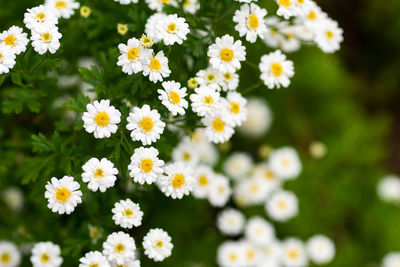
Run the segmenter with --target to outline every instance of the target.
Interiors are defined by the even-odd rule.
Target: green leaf
[[[61,144],[61,140],[60,136],[58,132],[55,132],[50,139],[47,139],[41,132],[37,135],[33,135],[31,136],[32,142],[32,146],[33,146],[32,150],[35,152],[41,153],[46,152],[55,152],[60,151]]]
[[[2,107],[3,113],[7,114],[10,113],[15,113],[17,114],[23,111],[23,106],[25,105],[33,112],[39,113],[41,105],[38,98],[44,95],[42,92],[38,93],[28,89],[22,88],[18,88],[14,87],[9,89],[8,89],[3,92],[3,98]]]
[[[69,110],[76,112],[83,112],[86,110],[86,106],[90,101],[89,97],[86,96],[82,93],[81,93],[76,97],[78,98],[69,98],[68,102],[66,102],[63,106],[67,108]]]

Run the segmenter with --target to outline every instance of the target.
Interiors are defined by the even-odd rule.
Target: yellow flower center
[[[15,35],[12,34],[10,35],[5,38],[4,39],[5,44],[11,46],[15,46],[17,39],[15,36]]]
[[[52,37],[50,33],[46,32],[41,34],[41,39],[42,37],[43,42],[48,43],[51,41]]]
[[[82,17],[87,18],[89,17],[91,13],[91,9],[90,8],[86,6],[82,6],[80,10],[80,13]]]
[[[304,4],[304,0],[297,0],[297,3],[301,5]]]
[[[174,33],[176,31],[177,25],[173,23],[170,23],[167,27],[167,31],[170,33]]]
[[[327,39],[332,39],[334,37],[334,33],[331,31],[326,31],[326,35]]]
[[[252,260],[253,258],[254,260],[255,254],[253,250],[248,250],[250,251],[247,251],[246,255],[248,259]]]
[[[155,245],[155,247],[159,249],[162,248],[163,244],[163,243],[160,239]]]
[[[107,126],[110,120],[110,119],[109,115],[105,112],[98,112],[94,118],[95,123],[96,123],[98,126],[103,127]]]
[[[152,58],[150,62],[150,68],[156,71],[159,71],[161,68],[161,64],[159,60],[155,58]]]
[[[115,252],[120,253],[124,251],[125,250],[125,246],[122,244],[120,243],[116,245],[115,248]]]
[[[189,0],[185,0],[183,4],[184,7],[186,7],[191,4],[191,1]]]
[[[218,187],[218,192],[221,194],[225,193],[225,187],[221,185],[221,186]]]
[[[225,127],[225,123],[219,118],[218,118],[214,120],[212,124],[213,129],[217,132],[221,132],[223,131]]]
[[[117,32],[121,35],[125,35],[127,33],[128,29],[128,28],[127,24],[117,24]]]
[[[288,253],[289,258],[294,259],[298,258],[299,255],[297,251],[293,250],[290,250]]]
[[[140,163],[140,168],[144,173],[148,173],[148,172],[152,171],[153,167],[153,161],[151,159],[145,158],[147,159],[143,159]]]
[[[209,182],[207,176],[203,175],[201,177],[200,175],[198,182],[200,186],[204,186],[208,185]]]
[[[212,105],[214,102],[213,98],[210,96],[205,96],[204,99],[204,103],[208,105]]]
[[[98,267],[100,266],[96,263],[92,264],[90,264],[89,267]]]
[[[270,70],[273,75],[273,76],[277,77],[281,76],[283,72],[283,68],[281,64],[274,62],[276,63],[272,63],[270,67]]]
[[[206,78],[208,82],[211,82],[215,80],[215,75],[211,74],[207,74],[209,75],[206,75]]]
[[[36,21],[39,22],[44,22],[46,16],[45,15],[43,12],[41,12],[35,15],[35,17]]]
[[[171,103],[175,105],[180,103],[180,97],[178,93],[171,91],[168,96]]]
[[[240,107],[238,103],[233,101],[231,101],[230,104],[230,112],[236,114],[238,114],[240,111]]]
[[[255,29],[258,28],[259,24],[259,22],[258,18],[255,14],[251,14],[248,18],[248,24],[251,29]]]
[[[308,19],[310,20],[314,20],[318,17],[317,16],[316,12],[312,11],[310,11],[308,15]]]
[[[279,0],[279,5],[286,7],[290,7],[291,3],[291,1],[289,0]]]
[[[284,158],[284,160],[283,158],[281,162],[284,167],[288,167],[290,165],[290,161],[288,159]]]
[[[145,117],[140,121],[139,125],[142,130],[142,131],[146,132],[150,132],[153,129],[154,125],[153,120],[149,117]]]
[[[229,73],[226,73],[223,75],[226,81],[227,79],[227,81],[231,80],[232,76],[232,74],[228,72]]]
[[[229,256],[230,260],[234,262],[236,261],[238,257],[237,256],[235,253],[231,253]]]
[[[94,174],[94,178],[102,178],[104,177],[104,173],[102,169],[96,169],[95,173]]]
[[[139,57],[140,53],[140,49],[137,47],[133,47],[129,49],[127,53],[127,56],[129,60],[135,60]]]
[[[180,188],[185,184],[185,180],[184,175],[179,173],[180,174],[175,174],[172,181],[172,186],[175,188]]]
[[[184,161],[188,161],[192,158],[191,157],[190,153],[186,152],[184,152],[183,155],[183,159]]]
[[[230,62],[233,58],[234,57],[234,53],[232,49],[226,48],[222,48],[220,52],[220,56],[221,60],[222,60],[226,62]]]
[[[71,194],[71,193],[67,188],[63,187],[58,189],[57,188],[55,195],[57,201],[64,203],[70,198]]]
[[[55,5],[56,8],[66,8],[67,5],[65,1],[57,1]]]
[[[279,201],[281,202],[278,202],[278,207],[281,209],[286,209],[287,205],[287,203],[283,201]]]
[[[273,172],[269,170],[267,170],[264,175],[265,178],[269,180],[273,180],[275,177]]]
[[[129,209],[125,209],[123,213],[124,216],[129,217],[133,216],[133,214],[134,214],[132,210],[128,208]]]
[[[6,253],[1,254],[0,261],[0,262],[5,264],[9,263],[11,258],[9,253],[6,252]]]
[[[259,188],[257,184],[252,184],[250,188],[251,192],[255,193],[259,191]]]
[[[49,263],[50,258],[48,254],[44,253],[43,253],[40,258],[41,262],[47,263],[48,261]]]

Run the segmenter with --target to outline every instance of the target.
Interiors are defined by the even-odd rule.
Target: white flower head
[[[317,264],[326,264],[332,261],[335,255],[335,246],[331,239],[323,235],[317,235],[312,237],[307,241],[306,246],[306,247],[310,260]]]
[[[250,178],[241,180],[237,185],[235,189],[235,195],[237,195],[241,197],[244,197],[245,203],[242,204],[260,204],[264,202],[268,196],[271,190],[270,189],[264,179],[263,179],[256,177],[252,177]]]
[[[324,52],[327,53],[332,53],[340,49],[340,44],[343,40],[343,30],[339,27],[337,22],[327,18],[321,24],[316,31],[315,41],[320,49]]]
[[[132,111],[129,115],[127,119],[128,123],[126,126],[127,129],[132,131],[131,133],[131,137],[133,141],[141,141],[143,145],[149,145],[159,139],[164,130],[165,124],[161,119],[161,117],[157,110],[151,110],[149,105],[146,104],[141,107],[143,108],[134,107]]]
[[[15,187],[10,187],[1,192],[1,197],[2,199],[6,204],[9,208],[15,211],[19,211],[23,207],[24,201],[24,194],[19,188]]]
[[[242,5],[240,9],[236,11],[234,16],[233,21],[237,23],[235,27],[241,37],[245,36],[247,41],[253,43],[256,41],[257,37],[264,38],[264,33],[267,29],[265,23],[264,18],[268,12],[266,10],[259,7],[258,5],[251,3],[250,5],[246,4]]]
[[[272,121],[272,113],[267,103],[264,99],[258,98],[250,98],[247,102],[247,117],[245,121],[238,129],[244,134],[253,137],[259,137],[266,133],[269,129],[271,125]]]
[[[218,214],[217,221],[217,226],[220,231],[224,234],[230,236],[238,235],[239,234],[243,231],[245,224],[245,218],[243,214],[239,211],[235,209],[229,208],[227,208]]]
[[[196,13],[200,6],[199,0],[184,0],[183,3],[183,9],[184,11],[192,14]]]
[[[234,127],[242,125],[245,120],[246,120],[247,116],[247,110],[246,105],[247,101],[240,93],[234,92],[228,92],[228,93],[225,100],[224,98],[222,102],[223,108],[223,116],[227,118],[227,120],[231,122]]]
[[[220,81],[220,85],[223,91],[233,91],[237,89],[239,84],[239,76],[237,73],[233,73],[227,72],[221,75],[222,77]]]
[[[245,266],[245,260],[244,255],[241,244],[238,242],[230,241],[226,241],[220,245],[217,252],[217,261],[220,267],[240,267]]]
[[[281,87],[279,86],[288,87],[290,83],[290,78],[294,76],[294,71],[293,62],[286,59],[286,55],[282,54],[280,50],[275,51],[267,55],[263,55],[260,62],[259,66],[261,73],[260,77],[264,82],[264,83],[270,90],[276,87],[279,88]]]
[[[159,51],[155,56],[151,56],[149,59],[148,64],[143,65],[143,75],[145,76],[149,76],[149,80],[155,83],[159,81],[163,81],[164,78],[169,77],[171,71],[168,66],[168,58],[164,56],[164,52],[163,51]]]
[[[58,23],[58,19],[57,17],[52,10],[48,7],[43,5],[40,5],[35,7],[27,9],[27,10],[24,15],[24,19],[23,21],[25,25],[28,29],[35,30],[39,28],[45,28],[56,25]]]
[[[18,55],[25,51],[29,40],[27,37],[27,34],[23,32],[23,29],[17,26],[12,26],[7,30],[3,31],[0,35],[0,45],[5,45],[9,47],[14,54]]]
[[[193,176],[193,168],[185,166],[182,162],[175,162],[177,163],[167,164],[164,171],[165,175],[160,177],[159,185],[161,190],[165,195],[169,197],[181,199],[185,195],[189,195],[190,192],[193,191],[193,187],[195,182]]]
[[[125,199],[115,203],[114,207],[112,210],[113,215],[112,218],[114,220],[115,224],[122,226],[121,227],[130,229],[134,226],[137,227],[141,225],[142,223],[142,219],[143,213],[140,208],[140,206],[136,203],[129,199]]]
[[[171,240],[171,238],[166,231],[156,228],[150,230],[146,235],[143,240],[142,244],[145,251],[144,252],[149,258],[155,261],[162,261],[171,255],[173,247]]]
[[[295,194],[291,192],[283,190],[281,190],[272,194],[272,195],[267,201],[265,205],[266,211],[271,218],[277,221],[284,222],[292,218],[298,214],[298,200]]]
[[[236,69],[240,69],[241,65],[240,62],[245,60],[246,53],[245,48],[240,40],[234,41],[233,37],[229,35],[224,35],[224,36],[216,38],[215,43],[210,46],[207,54],[210,58],[210,62],[212,66],[222,72],[230,72],[232,73],[236,71]]]
[[[181,84],[179,82],[171,81],[166,81],[162,83],[163,89],[156,90],[159,94],[159,98],[164,106],[171,112],[173,116],[180,115],[185,115],[185,110],[188,106],[188,102],[185,98],[187,94],[186,91],[187,89],[184,87],[181,88]]]
[[[115,0],[113,1],[118,2],[122,5],[128,5],[132,3],[138,3],[138,0]]]
[[[32,254],[30,258],[31,264],[32,262],[33,267],[60,267],[63,261],[62,257],[60,256],[61,252],[60,247],[57,245],[51,242],[39,242],[34,245],[32,249]]]
[[[21,254],[17,247],[14,243],[8,241],[2,240],[0,240],[0,266],[3,267],[15,267],[19,266],[21,259]]]
[[[117,65],[122,67],[122,71],[130,75],[143,71],[143,65],[149,64],[149,60],[151,56],[152,50],[143,47],[138,39],[134,38],[130,38],[126,44],[119,44],[118,47],[121,54],[118,58]]]
[[[301,163],[296,150],[290,147],[282,147],[284,148],[277,149],[271,153],[269,161],[269,165],[272,171],[279,177],[285,180],[289,179],[293,179],[297,178],[301,171],[302,167]]]
[[[79,2],[77,2],[73,0],[46,0],[45,3],[46,6],[52,9],[54,13],[58,18],[62,17],[67,19],[71,17],[74,13],[76,8],[77,10],[80,6]]]
[[[56,212],[60,214],[71,214],[74,210],[77,205],[82,202],[82,194],[79,183],[75,181],[73,177],[67,176],[62,177],[64,178],[58,179],[54,177],[50,179],[52,181],[48,181],[45,187],[46,189],[45,196],[48,200],[48,208],[52,210],[52,212]]]
[[[106,258],[101,252],[97,251],[89,251],[91,252],[87,252],[84,257],[80,258],[80,262],[79,267],[94,267],[92,266],[101,267],[110,267],[110,265]]]
[[[386,255],[385,256],[382,262],[382,267],[395,267],[399,266],[400,262],[400,252],[391,252]]]
[[[33,31],[31,36],[32,44],[33,47],[36,52],[42,55],[43,54],[47,52],[47,51],[53,54],[58,50],[60,46],[60,42],[59,40],[62,36],[62,34],[58,32],[58,28],[56,26],[52,26],[50,27],[42,28],[38,28]]]
[[[10,72],[8,71],[13,68],[16,63],[15,58],[16,60],[16,56],[15,55],[9,47],[3,44],[1,45],[0,46],[0,74],[6,73]]]
[[[199,166],[195,167],[194,174],[195,183],[194,186],[193,195],[197,198],[205,198],[209,195],[209,190],[214,179],[214,175],[215,175],[213,171],[209,166],[205,165],[197,165]]]
[[[226,174],[230,177],[236,180],[246,178],[252,167],[253,163],[253,161],[250,155],[246,153],[242,152],[234,152],[226,159],[223,165],[223,169]]]
[[[110,138],[111,134],[117,132],[117,125],[121,120],[121,114],[115,107],[110,105],[110,100],[106,100],[96,101],[92,104],[86,104],[87,112],[83,113],[82,119],[84,122],[84,126],[85,130],[89,133],[93,133],[95,138]]]
[[[225,205],[229,200],[230,197],[232,193],[232,190],[229,184],[229,179],[224,176],[216,173],[213,181],[209,189],[208,199],[211,205],[215,207],[221,207]]]
[[[151,184],[157,180],[157,177],[163,173],[163,168],[164,162],[157,157],[159,153],[157,149],[153,147],[145,148],[141,147],[135,149],[134,153],[131,157],[131,162],[128,166],[130,176],[132,177],[135,182],[142,184],[146,183]]]
[[[160,13],[165,5],[170,5],[177,6],[177,4],[176,0],[145,0],[148,5],[150,9],[155,10]]]
[[[208,69],[201,70],[196,73],[196,75],[195,80],[198,82],[199,86],[206,86],[211,88],[217,91],[220,91],[221,89],[222,78],[221,73],[217,70],[211,67],[206,68]]]
[[[378,195],[383,201],[396,203],[400,203],[400,177],[394,176],[395,175],[390,175],[381,179],[378,184],[377,189]]]
[[[259,178],[257,179],[262,179],[268,188],[269,193],[270,192],[278,188],[282,184],[282,180],[271,170],[268,163],[262,163],[257,165],[256,165],[254,169],[254,177]]]
[[[109,188],[114,186],[117,178],[118,170],[115,168],[113,163],[105,158],[103,158],[100,160],[96,158],[92,158],[82,166],[83,171],[82,176],[83,182],[88,183],[88,188],[95,193],[98,189],[101,192],[105,192]]]
[[[172,154],[172,160],[175,162],[181,162],[188,166],[192,167],[196,166],[199,160],[199,157],[197,152],[194,146],[188,139],[185,139],[181,142],[173,149]]]
[[[282,16],[286,19],[288,19],[293,16],[299,16],[304,15],[306,11],[311,4],[312,0],[276,0],[276,1],[279,6],[278,10],[277,11],[277,15]]]
[[[161,38],[159,26],[160,22],[164,20],[167,15],[163,13],[155,13],[148,18],[145,25],[145,32],[148,37],[149,37],[156,43],[162,40],[161,39]]]
[[[118,265],[122,265],[129,261],[133,261],[135,258],[136,247],[134,239],[128,234],[120,231],[121,232],[115,232],[109,235],[106,240],[103,244],[103,254],[108,260],[108,261],[117,263]]]
[[[260,217],[256,216],[249,219],[246,225],[245,229],[245,233],[246,239],[255,244],[260,245],[265,245],[273,241],[275,237],[275,232],[274,228],[271,223]]]
[[[190,32],[189,27],[189,25],[187,24],[185,19],[177,16],[176,14],[171,14],[173,15],[168,15],[164,17],[161,21],[160,19],[159,28],[160,34],[163,41],[165,45],[172,45],[175,43],[182,44],[183,41],[187,39],[186,35]]]
[[[192,103],[191,105],[192,109],[197,115],[202,116],[211,115],[216,112],[219,107],[220,107],[220,95],[216,90],[211,87],[205,86],[201,86],[195,89],[195,93],[190,95],[190,99]]]
[[[288,238],[281,243],[282,249],[283,263],[285,266],[296,267],[300,267],[307,266],[308,262],[308,260],[305,247],[303,243],[299,239],[295,238]]]
[[[202,120],[203,125],[206,127],[205,134],[207,138],[210,142],[217,143],[223,143],[227,141],[231,138],[234,133],[234,130],[232,126],[233,122],[229,120],[230,119],[224,116],[223,116],[222,112],[216,112],[216,113],[205,117]]]

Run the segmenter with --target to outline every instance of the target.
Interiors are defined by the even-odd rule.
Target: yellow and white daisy
[[[160,34],[159,24],[163,21],[165,20],[165,18],[167,15],[163,13],[155,13],[148,18],[145,25],[145,34],[152,39],[154,43],[159,43],[157,42],[161,41],[162,36]]]
[[[112,219],[114,220],[115,224],[121,226],[121,227],[130,229],[134,226],[137,227],[141,225],[142,223],[143,212],[141,210],[139,204],[134,203],[132,200],[128,199],[124,200],[120,200],[120,201],[115,203],[113,208],[112,211],[113,214]]]
[[[171,240],[171,238],[166,231],[158,228],[151,229],[145,236],[142,243],[144,249],[144,253],[151,259],[158,262],[163,260],[171,255],[173,247]]]
[[[306,244],[306,247],[310,260],[319,265],[326,264],[330,262],[334,259],[335,253],[335,245],[332,241],[331,239],[326,236],[322,235],[315,235],[308,240]]]
[[[231,138],[234,133],[234,130],[232,126],[232,122],[227,118],[223,116],[221,112],[215,112],[214,114],[206,116],[202,120],[203,125],[206,127],[205,134],[207,138],[210,142],[217,143],[223,143],[227,141]]]
[[[210,87],[206,86],[203,85],[195,89],[195,93],[190,95],[191,105],[193,111],[198,115],[202,117],[204,116],[211,115],[217,111],[217,110],[220,106],[220,94],[214,89]]]
[[[3,44],[4,45],[0,45],[0,74],[7,73],[14,67],[16,63],[15,58],[16,60],[16,56],[9,47]]]
[[[217,221],[217,226],[220,231],[224,234],[229,236],[233,236],[238,235],[243,231],[245,223],[245,218],[243,214],[238,210],[231,208],[227,208],[218,214]]]
[[[290,78],[294,76],[294,72],[293,61],[287,60],[285,55],[280,52],[282,51],[278,50],[267,55],[263,55],[260,62],[259,66],[261,73],[260,79],[263,80],[265,85],[270,89],[272,89],[276,87],[279,88],[281,87],[279,86],[288,87],[290,83]]]
[[[240,40],[234,41],[233,37],[229,35],[224,35],[224,36],[216,38],[215,43],[209,46],[207,54],[210,58],[210,62],[213,67],[223,73],[228,72],[234,72],[241,67],[240,62],[245,60],[246,53],[245,48]]]
[[[263,218],[258,216],[256,216],[249,219],[245,227],[245,233],[246,239],[250,241],[255,244],[261,245],[265,245],[271,242],[275,239],[275,231],[273,225]]]
[[[343,40],[343,30],[339,27],[337,22],[330,19],[325,19],[323,23],[321,23],[321,24],[316,31],[315,40],[316,43],[321,50],[326,53],[332,53],[340,49],[340,44]]]
[[[284,37],[280,44],[280,48],[285,52],[289,53],[300,50],[301,44],[298,31],[298,27],[295,25],[289,25],[291,26],[286,26],[280,29],[281,35],[282,33]],[[311,38],[313,37],[312,35]]]
[[[283,190],[280,190],[273,193],[271,197],[266,201],[265,207],[266,211],[270,218],[276,221],[283,222],[287,221],[294,217],[298,214],[298,200],[295,194],[291,192]]]
[[[118,263],[111,262],[111,267],[141,267],[141,265],[139,260],[135,260],[133,261],[129,261],[122,265],[116,264]]]
[[[262,258],[262,262],[265,263],[260,267],[280,267],[281,265],[282,251],[280,243],[278,240],[273,240],[267,244],[260,246],[259,246]]]
[[[176,162],[166,165],[164,171],[165,175],[160,177],[159,184],[160,190],[168,197],[181,199],[184,195],[188,195],[193,189],[195,183],[193,175],[193,168],[186,166],[181,162]]]
[[[194,177],[195,181],[193,193],[194,197],[202,199],[207,197],[208,195],[210,186],[214,179],[214,173],[212,169],[209,166],[205,165],[199,165],[195,167],[194,172]]]
[[[100,102],[96,100],[93,104],[86,104],[87,112],[84,112],[82,118],[84,125],[85,130],[89,133],[93,133],[95,138],[110,138],[111,134],[116,132],[118,128],[117,124],[120,123],[121,114],[115,107],[110,105],[110,100],[100,100]]]
[[[257,37],[264,38],[264,33],[267,29],[265,23],[264,18],[268,12],[266,10],[259,7],[258,5],[251,3],[250,5],[246,4],[242,5],[240,9],[236,11],[234,16],[233,21],[237,23],[234,30],[238,31],[240,36],[244,36],[248,42],[253,43],[257,40]]]
[[[0,266],[3,267],[15,267],[19,266],[21,259],[21,254],[17,247],[14,243],[8,241],[2,240],[0,240]]]
[[[198,83],[198,85],[202,86],[206,86],[211,88],[217,91],[221,91],[220,85],[223,79],[220,72],[212,67],[208,67],[207,69],[201,70],[196,73],[196,75],[195,79]]]
[[[222,112],[223,110],[223,116],[227,118],[228,121],[230,121],[233,127],[240,126],[246,120],[247,116],[247,110],[246,106],[247,100],[240,95],[242,94],[235,92],[228,92],[228,93],[225,100],[225,98],[221,101],[223,107]]]
[[[298,18],[304,23],[304,25],[312,29],[317,29],[324,21],[327,17],[327,14],[321,10],[321,9],[315,2],[311,1],[310,5],[307,8],[304,14]]]
[[[130,75],[143,71],[143,65],[149,64],[149,60],[153,51],[143,47],[138,39],[134,38],[130,38],[126,44],[118,44],[118,48],[121,54],[118,58],[117,65],[122,67],[122,71]]]
[[[14,54],[18,55],[26,50],[27,45],[29,41],[28,37],[27,39],[27,34],[23,32],[23,29],[17,26],[12,26],[7,30],[3,31],[0,35],[0,45],[5,45],[9,47]]]
[[[83,182],[88,183],[88,188],[95,193],[98,189],[101,192],[105,192],[109,188],[114,186],[117,178],[118,170],[115,168],[113,163],[105,158],[103,158],[100,160],[96,158],[92,158],[82,166],[83,171],[82,176]]]
[[[240,195],[245,198],[246,202],[245,204],[248,205],[256,205],[264,203],[268,196],[271,191],[264,179],[263,179],[256,177],[249,177],[251,178],[244,179],[239,182],[235,188],[235,195]]]
[[[247,101],[247,117],[243,124],[238,128],[243,134],[254,137],[258,137],[263,135],[269,130],[272,123],[272,114],[270,109],[267,103],[264,99],[258,98],[249,98]]]
[[[281,43],[284,41],[284,37],[282,33],[281,34],[280,29],[287,26],[288,25],[287,21],[281,21],[278,17],[274,16],[270,16],[272,17],[267,17],[265,20],[266,27],[266,31],[264,31],[264,36],[263,41],[269,46],[273,48],[279,48]]]
[[[283,147],[272,152],[269,161],[269,165],[272,171],[279,177],[285,180],[288,179],[295,179],[300,174],[302,167],[301,163],[296,150],[290,147]]]
[[[165,124],[161,119],[161,117],[157,110],[151,110],[149,105],[142,105],[142,108],[134,107],[130,113],[127,119],[128,123],[126,126],[127,129],[132,131],[131,133],[131,137],[133,141],[141,141],[143,145],[149,145],[159,139],[164,130]]]
[[[282,180],[273,172],[268,163],[264,162],[264,163],[257,164],[254,169],[254,177],[264,180],[264,182],[268,188],[268,191],[271,192],[276,189],[282,184]]]
[[[259,246],[247,240],[242,240],[244,241],[241,241],[242,252],[244,255],[245,266],[260,266],[263,259],[262,257],[262,253],[259,248]],[[266,265],[266,266],[270,267],[274,267],[272,266]]]
[[[51,27],[38,28],[33,31],[32,32],[31,38],[32,42],[32,46],[36,52],[42,55],[43,54],[49,51],[52,55],[53,54],[58,50],[60,46],[60,42],[59,40],[62,36],[62,35],[58,30],[57,26],[49,26]]]
[[[157,92],[159,93],[159,98],[164,106],[171,112],[173,116],[180,115],[185,115],[185,110],[188,106],[188,102],[185,98],[187,94],[186,92],[187,90],[185,86],[181,88],[181,84],[179,82],[171,81],[167,81],[162,83],[163,90],[158,88]]]
[[[34,267],[60,267],[63,261],[62,257],[60,256],[61,252],[60,247],[57,245],[51,242],[47,241],[48,242],[40,242],[35,244],[32,249],[30,260],[33,266]]]
[[[73,177],[69,176],[65,176],[60,179],[54,178],[56,177],[51,178],[51,181],[48,181],[45,187],[46,189],[45,196],[48,200],[48,208],[52,210],[52,212],[56,212],[60,214],[71,214],[74,210],[77,205],[82,202],[82,194],[79,183],[75,181]]]
[[[396,267],[400,265],[400,252],[391,252],[387,254],[386,254],[384,258],[383,259],[382,263],[382,267]]]
[[[225,205],[228,201],[232,193],[232,190],[229,184],[229,179],[224,176],[220,174],[215,174],[213,181],[210,186],[209,190],[208,199],[211,205],[215,207],[221,207]]]
[[[166,5],[170,5],[177,6],[177,1],[175,0],[146,0],[144,1],[148,4],[149,8],[158,12],[161,12],[164,6]]]
[[[40,5],[35,7],[27,9],[27,10],[24,15],[24,19],[23,21],[25,25],[28,29],[35,30],[39,28],[45,28],[53,26],[57,24],[58,23],[58,19],[56,15],[54,13],[48,6]]]
[[[198,128],[191,134],[190,138],[190,142],[195,146],[196,150],[199,155],[199,161],[207,165],[211,166],[215,165],[218,160],[219,156],[218,151],[214,144],[210,143],[207,139],[205,135],[205,129],[203,128]]]
[[[224,72],[221,76],[220,84],[223,91],[233,91],[237,89],[239,84],[239,76],[237,73],[233,73],[227,72],[225,74]]]
[[[184,11],[189,13],[194,14],[200,9],[200,5],[199,0],[184,0],[183,3],[183,9]]]
[[[287,238],[281,243],[282,251],[282,261],[285,266],[298,267],[308,266],[308,260],[305,247],[303,243],[303,242],[296,238]]]
[[[276,0],[277,3],[279,7],[277,11],[277,15],[282,16],[286,19],[288,19],[293,16],[299,16],[304,15],[306,11],[311,4],[312,0]]]
[[[165,45],[172,45],[175,43],[182,44],[183,41],[187,39],[186,35],[190,32],[189,27],[189,26],[186,22],[185,18],[178,17],[176,14],[171,14],[173,15],[168,15],[163,17],[163,19],[159,22],[158,29],[161,37]]]
[[[146,183],[151,184],[156,181],[159,176],[163,173],[163,168],[164,162],[157,157],[159,153],[157,149],[153,147],[145,148],[141,147],[135,149],[134,153],[131,157],[131,161],[128,167],[129,171],[130,171],[129,175],[133,178],[134,182],[142,184]]]
[[[122,5],[128,5],[132,3],[138,3],[138,0],[115,0],[113,1],[118,2]]]
[[[128,234],[121,231],[119,232],[115,232],[109,235],[106,240],[103,244],[103,254],[109,262],[114,262],[119,265],[123,265],[131,261],[135,260],[135,255],[136,249],[135,240]]]
[[[187,139],[184,139],[173,149],[172,154],[172,160],[175,162],[181,162],[188,166],[195,167],[199,161],[199,156],[193,144]]]
[[[242,247],[239,242],[230,241],[226,241],[220,245],[217,252],[217,262],[219,266],[224,267],[240,267],[245,266],[245,261],[244,254],[243,252]]]
[[[74,14],[75,10],[79,8],[80,6],[79,2],[77,2],[73,0],[45,0],[45,5],[53,10],[54,13],[59,19],[60,17],[68,19],[69,18]]]
[[[226,174],[231,178],[238,180],[242,179],[247,178],[248,175],[252,167],[253,163],[253,161],[250,155],[246,153],[242,152],[235,152],[229,155],[229,156],[225,161],[223,165],[223,169],[225,174]]]
[[[110,265],[106,258],[101,252],[97,251],[90,251],[85,254],[84,257],[80,258],[80,262],[79,267],[110,267]]]
[[[143,75],[145,76],[149,76],[149,80],[155,83],[159,81],[163,81],[164,78],[169,77],[171,71],[168,66],[168,58],[164,56],[164,52],[163,51],[159,51],[155,56],[150,56],[149,61],[148,59],[147,64],[143,65]]]

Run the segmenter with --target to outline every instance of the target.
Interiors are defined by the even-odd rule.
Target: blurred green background
[[[331,237],[337,245],[337,256],[329,266],[376,266],[387,252],[400,249],[400,208],[380,201],[376,195],[376,182],[386,173],[400,173],[400,104],[400,53],[399,18],[400,0],[353,0],[322,0],[317,2],[344,30],[344,42],[340,51],[331,55],[324,54],[315,47],[304,47],[298,52],[287,55],[294,62],[296,74],[289,89],[272,90],[262,86],[250,94],[266,97],[274,115],[274,120],[270,133],[261,139],[243,141],[244,136],[234,135],[231,150],[249,151],[257,160],[259,146],[266,143],[275,147],[291,145],[299,150],[304,169],[299,179],[288,183],[287,187],[295,192],[300,201],[300,215],[286,223],[276,225],[278,237],[298,236],[304,240],[315,234],[322,233]],[[1,190],[16,185],[24,190],[25,206],[19,213],[12,213],[2,204],[0,211],[0,239],[8,239],[19,243],[50,240],[62,246],[66,266],[74,266],[84,251],[101,248],[101,243],[109,232],[120,230],[112,223],[110,211],[115,201],[129,197],[139,202],[145,214],[142,227],[130,232],[138,244],[150,227],[164,227],[173,238],[174,248],[172,256],[162,263],[154,263],[141,256],[143,266],[215,266],[216,246],[225,239],[215,227],[216,210],[206,202],[187,197],[182,200],[167,199],[154,187],[129,192],[122,190],[117,194],[109,191],[101,195],[88,194],[90,205],[84,204],[70,216],[58,216],[48,210],[43,195],[44,185],[50,176],[62,176],[63,152],[45,164],[54,165],[50,173],[40,173],[41,177],[35,182],[21,186],[21,180],[35,170],[35,161],[28,161],[32,153],[31,134],[43,133],[49,138],[54,130],[68,132],[59,120],[62,116],[49,105],[59,96],[60,91],[55,88],[41,99],[42,109],[38,115],[25,108],[20,114],[0,114],[0,121],[0,186]],[[115,30],[117,22],[130,22],[130,17],[123,13],[124,8],[113,3],[97,0],[80,2],[93,8],[92,18],[103,22],[97,26],[82,20],[77,13],[71,20],[61,23],[63,51],[61,56],[73,64],[82,56],[97,57],[98,53],[127,40],[128,36],[120,37]],[[2,31],[14,24],[21,26],[24,10],[42,2],[36,1],[1,1],[0,23]],[[317,139],[327,146],[328,154],[318,161],[309,155],[309,145]],[[260,76],[245,64],[241,72],[241,89],[249,87]],[[105,233],[97,245],[90,242],[87,223],[103,226]],[[259,40],[248,53],[248,60],[258,63],[260,55],[270,52]],[[3,109],[10,97],[10,81],[6,80],[0,90]],[[263,208],[245,209],[245,215],[264,214]],[[93,138],[81,133],[77,138],[84,138],[77,143],[91,143]],[[78,73],[77,69],[68,66],[58,69],[68,74]],[[105,157],[110,148],[100,141],[98,148]],[[42,80],[43,86],[56,86],[55,78]],[[274,12],[273,2],[263,1],[270,14]],[[195,73],[197,69],[192,72],[175,78],[183,81]],[[62,94],[76,94],[76,88],[63,89]],[[77,176],[80,171],[78,166],[68,166],[72,171]],[[216,25],[216,32],[224,32],[223,26]],[[172,147],[164,147],[162,153],[166,154]],[[33,94],[41,95],[39,87]],[[135,32],[135,25],[130,25],[130,29]],[[23,266],[28,266],[27,256]],[[109,68],[115,68],[112,60]],[[128,181],[126,176],[120,185]],[[221,1],[228,6],[230,1]],[[224,151],[222,158],[230,152]],[[199,65],[205,66],[204,59]]]

